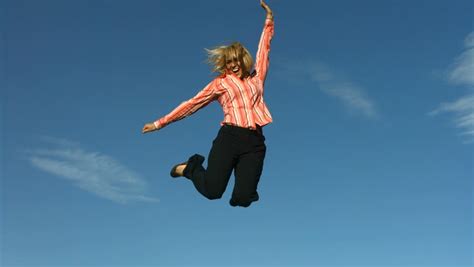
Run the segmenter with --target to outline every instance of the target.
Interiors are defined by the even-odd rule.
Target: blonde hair
[[[212,72],[217,72],[223,74],[226,72],[226,60],[235,56],[238,58],[241,64],[242,72],[244,77],[249,76],[251,69],[253,66],[253,59],[249,52],[240,42],[234,42],[229,45],[225,46],[226,45],[216,47],[212,49],[204,49],[208,52],[208,57],[207,62],[213,66]]]

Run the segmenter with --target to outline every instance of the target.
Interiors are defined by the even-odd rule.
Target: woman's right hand
[[[145,124],[142,130],[143,135],[144,134],[150,132],[152,132],[158,130],[158,129],[155,125],[154,123],[148,123],[146,124]]]

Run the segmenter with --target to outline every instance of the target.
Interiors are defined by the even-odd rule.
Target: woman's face
[[[243,74],[241,66],[243,66],[242,65],[239,58],[235,53],[234,55],[232,55],[228,58],[226,58],[226,70],[228,74],[232,74],[232,73],[241,78]]]

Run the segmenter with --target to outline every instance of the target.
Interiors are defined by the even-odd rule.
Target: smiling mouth
[[[235,67],[231,70],[235,73],[238,73],[240,69],[240,68],[236,66],[237,67]]]

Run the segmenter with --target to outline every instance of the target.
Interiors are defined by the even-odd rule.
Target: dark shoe
[[[187,162],[183,162],[183,163],[178,164],[173,167],[170,172],[170,174],[173,178],[180,177],[183,175],[179,175],[176,171],[177,167],[183,165],[187,165]]]

